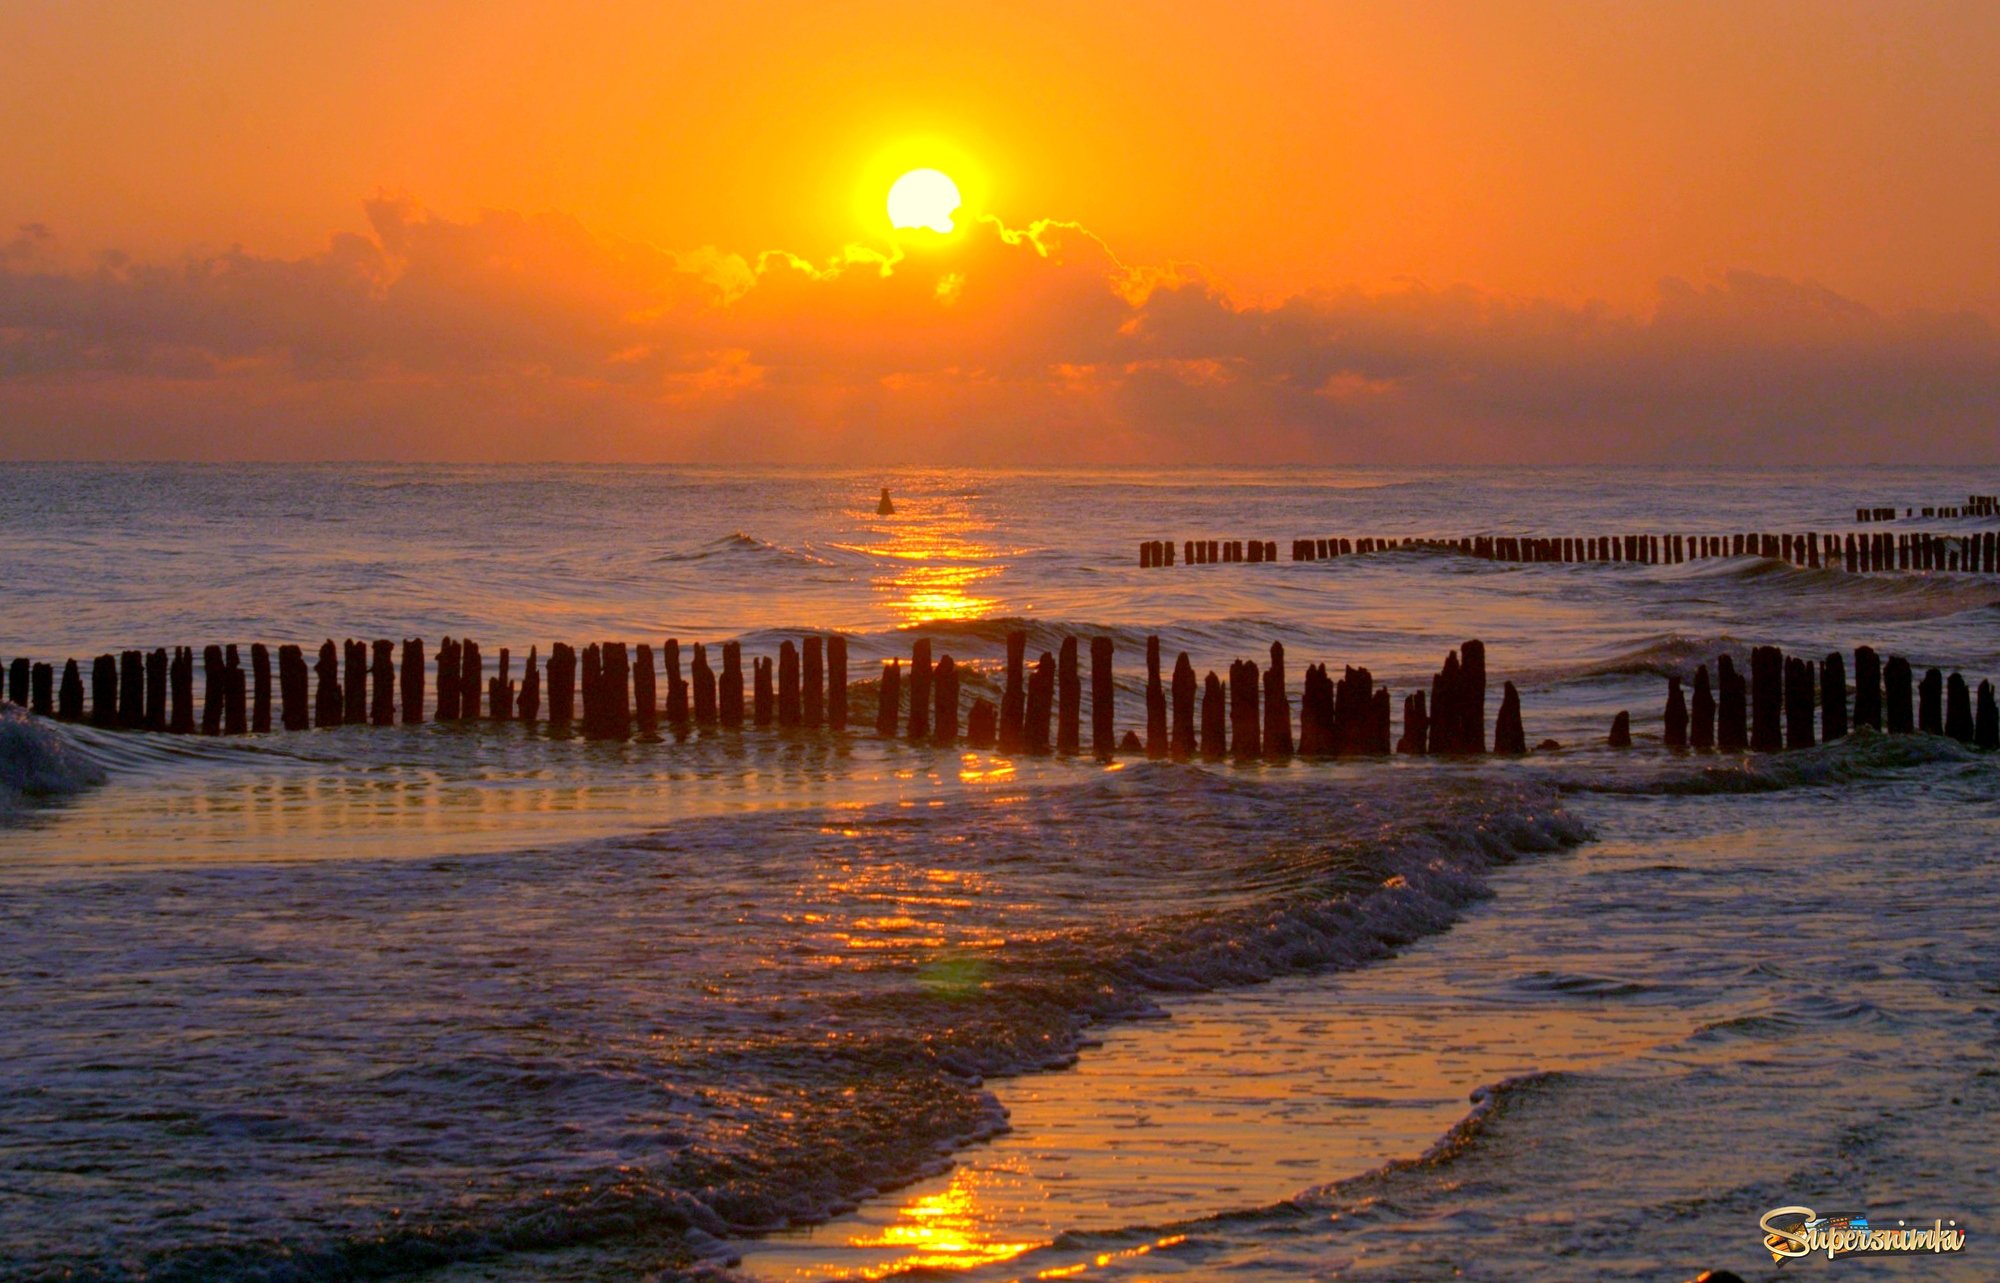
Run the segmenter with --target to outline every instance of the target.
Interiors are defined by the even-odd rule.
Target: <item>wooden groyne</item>
[[[1363,537],[1304,538],[1290,540],[1290,562],[1312,562],[1408,549],[1449,552],[1485,560],[1524,563],[1623,563],[1665,565],[1729,557],[1761,557],[1800,566],[1863,573],[1912,570],[2000,574],[2000,530],[1957,534],[1870,531],[1841,533],[1619,534],[1574,537],[1478,535],[1459,538]],[[1277,541],[1185,540],[1178,565],[1278,563]],[[1140,543],[1139,564],[1143,569],[1177,565],[1174,541],[1154,540]]]
[[[1939,506],[1905,507],[1902,511],[1902,518],[1950,519],[2000,516],[2000,495],[1969,495],[1964,505],[1943,507]],[[1896,506],[1856,508],[1856,522],[1861,523],[1893,521],[1898,519]]]

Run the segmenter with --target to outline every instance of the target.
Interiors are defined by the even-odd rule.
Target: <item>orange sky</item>
[[[388,193],[418,221],[471,229],[494,215],[558,216],[603,251],[595,269],[548,248],[506,250],[541,273],[521,321],[545,315],[548,292],[656,316],[676,289],[631,254],[788,252],[823,265],[852,241],[887,246],[879,192],[902,164],[942,163],[1006,228],[1074,221],[1110,248],[1102,272],[1181,268],[1230,309],[1255,312],[1264,346],[1205,339],[1137,353],[1088,338],[1028,366],[1013,326],[1066,327],[1009,299],[964,322],[964,352],[928,347],[856,389],[828,323],[858,314],[818,300],[751,333],[738,315],[676,328],[671,371],[642,387],[584,368],[576,324],[527,344],[520,369],[547,415],[601,413],[605,434],[576,448],[606,456],[714,453],[715,406],[690,396],[752,366],[792,391],[758,408],[802,435],[836,426],[845,449],[908,444],[872,420],[928,414],[1096,422],[1129,447],[1202,458],[1199,423],[1266,414],[1302,457],[1338,457],[1387,440],[1388,421],[1341,391],[1376,389],[1402,425],[1444,417],[1439,454],[1503,423],[1533,445],[1537,404],[1517,392],[1538,368],[1649,371],[1629,392],[1679,385],[1692,349],[1636,356],[1595,346],[1521,359],[1523,333],[1494,334],[1496,306],[1539,335],[1632,319],[1658,347],[1663,279],[1732,313],[1728,332],[1794,347],[1805,311],[1865,307],[1885,333],[1824,358],[1891,402],[1895,374],[1937,397],[1939,370],[1901,366],[1929,325],[1957,335],[1948,365],[1967,386],[1922,408],[1973,456],[1991,456],[1995,429],[1975,412],[1991,387],[1989,322],[2000,308],[2000,6],[1989,3],[773,4],[552,6],[483,4],[245,4],[17,5],[0,9],[0,226],[43,225],[0,255],[0,404],[41,429],[72,416],[90,453],[200,453],[180,435],[121,436],[110,418],[157,406],[182,434],[217,425],[230,452],[257,453],[242,423],[320,403],[324,432],[289,437],[276,453],[324,452],[347,415],[376,450],[451,457],[468,448],[433,431],[453,402],[505,404],[511,396],[494,364],[415,369],[378,341],[366,363],[328,372],[320,350],[359,339],[295,334],[283,350],[183,331],[190,303],[126,281],[114,333],[93,333],[74,289],[105,250],[163,266],[240,247],[270,269],[319,261],[337,232],[385,246],[364,201]],[[1728,403],[1682,409],[1735,439],[1810,421],[1824,359]],[[1476,354],[1418,343],[1450,323],[1405,317],[1417,288],[1429,309],[1463,286],[1486,299]],[[1472,367],[1508,394],[1468,406],[1415,395],[1419,372]],[[1320,356],[1362,327],[1393,329],[1406,347],[1328,362],[1271,354],[1277,333]],[[1198,397],[1106,408],[1148,362],[1167,360]],[[1281,323],[1289,300],[1334,295],[1377,299],[1367,322],[1319,316],[1310,335]],[[889,346],[936,320],[909,299],[871,304]],[[611,314],[584,324],[602,362],[667,339],[619,332]],[[439,324],[434,311],[352,318],[377,337]],[[528,424],[490,449],[531,458],[556,448]],[[377,302],[409,266],[395,251],[365,272]],[[258,304],[288,318],[312,306],[324,282]],[[1785,283],[1797,297],[1748,299],[1734,272]],[[1189,419],[1170,443],[1132,417],[1142,411]],[[804,345],[767,360],[778,328]],[[1625,393],[1592,385],[1599,413]]]

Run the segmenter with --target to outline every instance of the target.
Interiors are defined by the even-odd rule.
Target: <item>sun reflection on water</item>
[[[1007,1260],[1040,1245],[1037,1241],[1016,1241],[988,1237],[993,1220],[982,1185],[991,1184],[997,1173],[961,1169],[944,1190],[917,1196],[898,1209],[892,1222],[878,1230],[853,1236],[848,1243],[855,1248],[889,1251],[892,1257],[837,1277],[877,1279],[917,1269],[962,1271]]]
[[[1001,602],[978,589],[1003,571],[1001,548],[981,538],[992,529],[991,523],[974,516],[964,494],[946,494],[910,502],[895,516],[870,523],[869,530],[876,537],[859,549],[889,562],[874,580],[877,591],[887,598],[888,608],[906,624],[982,619],[993,613]]]

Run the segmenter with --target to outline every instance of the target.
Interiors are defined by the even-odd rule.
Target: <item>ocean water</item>
[[[1933,738],[1874,736],[1770,758],[1670,755],[1658,743],[1665,674],[1767,642],[1815,656],[1864,643],[1976,679],[2000,676],[2000,581],[1946,573],[1852,576],[1743,558],[1669,566],[1512,566],[1417,550],[1302,565],[1137,568],[1141,538],[1662,533],[1848,529],[1855,506],[1944,504],[2000,489],[2000,470],[858,472],[665,468],[12,466],[0,481],[0,655],[52,659],[158,645],[471,635],[489,656],[561,640],[739,641],[757,655],[808,629],[849,636],[857,724],[872,725],[875,667],[926,635],[990,697],[1010,628],[1030,630],[1030,657],[1070,633],[1116,641],[1119,730],[1143,724],[1144,637],[1208,670],[1285,645],[1294,701],[1306,663],[1366,665],[1401,698],[1469,636],[1486,641],[1490,679],[1521,686],[1528,737],[1565,746],[1523,761],[1241,764],[1015,758],[847,736],[746,731],[610,745],[491,725],[361,728],[211,741],[0,720],[0,1276],[25,1279],[633,1279],[726,1271],[757,1278],[1683,1278],[1711,1265],[1778,1278],[1755,1226],[1775,1206],[1970,1226],[1963,1254],[1789,1264],[1867,1277],[1992,1278],[2000,1127],[2000,761]],[[1601,746],[1618,709],[1634,714],[1635,750]]]

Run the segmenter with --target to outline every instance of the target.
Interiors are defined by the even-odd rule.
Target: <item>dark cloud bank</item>
[[[1884,314],[1813,284],[1738,271],[1706,286],[1667,279],[1650,318],[1462,288],[1308,292],[1271,306],[1242,306],[1195,270],[1129,268],[1084,229],[1050,222],[1016,232],[986,220],[949,246],[920,246],[893,260],[858,247],[825,264],[773,253],[751,260],[713,250],[678,254],[597,239],[572,218],[493,213],[462,223],[385,199],[368,204],[371,235],[340,235],[319,255],[282,260],[231,249],[160,266],[109,255],[87,270],[57,269],[48,229],[32,225],[0,245],[0,449],[13,458],[787,459],[1022,464],[1084,462],[1737,462],[1984,461],[2000,456],[2000,340],[1978,314]]]

